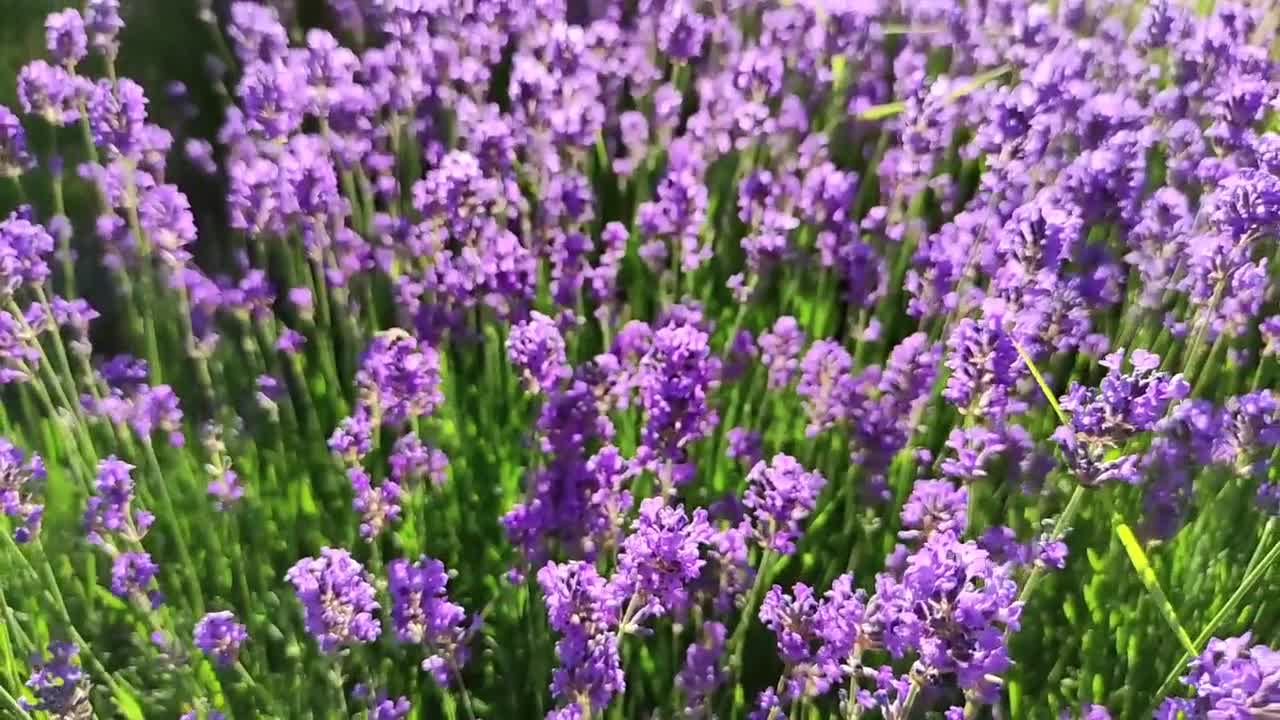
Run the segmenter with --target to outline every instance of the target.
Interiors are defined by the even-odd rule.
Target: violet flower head
[[[88,102],[89,123],[95,145],[106,155],[111,158],[118,156],[133,157],[142,147],[147,116],[146,108],[148,101],[141,86],[127,78],[121,78],[117,81],[101,80],[94,86]]]
[[[375,541],[386,528],[398,521],[401,514],[402,490],[399,484],[390,479],[377,486],[373,485],[371,477],[359,466],[348,468],[347,473],[353,492],[353,509],[360,513],[361,519],[359,530],[361,537],[368,541]]]
[[[281,141],[302,127],[308,96],[305,73],[299,65],[286,55],[273,61],[255,61],[246,66],[236,89],[236,95],[241,101],[244,109],[245,127],[255,136],[266,140]]]
[[[50,272],[47,258],[54,250],[54,240],[45,228],[14,213],[0,223],[0,295],[7,298],[24,286],[40,286],[48,279]]]
[[[442,450],[425,445],[417,435],[411,432],[406,434],[396,441],[388,458],[391,479],[403,487],[426,478],[435,488],[444,485],[448,478],[449,458]]]
[[[1270,390],[1261,390],[1230,398],[1226,401],[1221,418],[1222,432],[1215,440],[1212,450],[1212,457],[1214,461],[1228,465],[1242,477],[1266,478],[1272,452],[1280,443],[1280,398]]]
[[[1265,233],[1274,233],[1280,226],[1280,179],[1266,170],[1244,169],[1220,182],[1212,200],[1210,218],[1216,226],[1236,238]]]
[[[358,462],[372,450],[373,423],[366,408],[362,405],[356,408],[353,414],[343,419],[335,429],[328,440],[328,447],[333,454],[347,463]]]
[[[453,674],[466,664],[469,654],[467,644],[466,611],[459,605],[450,601],[447,595],[448,574],[443,563],[423,555],[417,562],[411,563],[402,559],[393,560],[388,567],[388,592],[392,599],[392,624],[398,640],[403,643],[422,645],[430,655],[421,664],[441,686],[449,686]]]
[[[20,105],[25,113],[39,115],[48,123],[60,127],[73,123],[81,116],[77,105],[88,97],[92,89],[88,81],[70,73],[64,68],[52,65],[42,60],[33,60],[20,70],[17,79],[17,94]]]
[[[538,571],[537,580],[547,608],[549,625],[563,636],[555,645],[559,664],[553,674],[551,689],[554,696],[566,706],[547,716],[568,718],[581,717],[572,709],[605,708],[615,695],[625,690],[625,679],[618,648],[618,597],[590,563],[574,561],[565,564],[549,563]]]
[[[853,398],[852,357],[838,342],[827,340],[815,341],[803,358],[797,392],[802,399],[809,421],[806,430],[806,436],[813,437],[848,418]]]
[[[152,246],[152,250],[157,253],[162,262],[173,267],[184,265],[190,258],[190,254],[186,248],[196,240],[197,232],[195,221],[187,196],[174,185],[162,184],[148,189],[140,196],[138,207],[139,221]]]
[[[84,519],[84,524],[89,542],[96,545],[106,545],[113,535],[120,534],[130,541],[140,541],[154,520],[154,516],[144,510],[132,508],[134,493],[133,466],[118,459],[113,455],[99,462],[94,483],[95,494],[88,498]]]
[[[207,487],[207,493],[212,500],[215,509],[221,512],[227,511],[237,505],[244,496],[245,491],[237,473],[229,467],[211,480]]]
[[[1005,331],[1002,314],[989,314],[979,321],[966,317],[955,325],[947,339],[947,352],[946,365],[952,372],[942,396],[963,413],[976,413],[979,417],[1001,419],[1010,409],[1010,399],[1021,372],[1021,362],[1011,336]]]
[[[686,649],[685,662],[675,679],[676,686],[684,695],[684,717],[691,718],[706,717],[709,711],[708,704],[728,675],[723,658],[727,635],[726,627],[721,623],[710,620],[703,625],[701,638]]]
[[[778,453],[767,463],[759,461],[748,474],[743,504],[748,510],[752,530],[756,539],[765,549],[787,555],[796,552],[796,542],[803,534],[802,523],[814,509],[819,495],[826,483],[825,478],[816,471],[807,471],[793,456]]]
[[[689,585],[697,579],[706,561],[705,547],[710,544],[714,532],[708,521],[705,509],[698,508],[689,516],[683,506],[672,507],[666,504],[664,498],[654,497],[642,502],[631,533],[622,544],[615,581],[618,594],[623,597],[634,597],[641,603],[640,610],[632,617],[623,619],[630,624],[622,629],[625,633],[649,616],[656,617],[671,613],[681,615],[689,609]]]
[[[17,178],[35,166],[35,162],[29,150],[26,132],[19,118],[6,106],[0,104],[0,178]]]
[[[236,617],[230,610],[206,613],[195,625],[193,635],[194,644],[218,665],[225,667],[235,662],[241,646],[248,637],[247,628],[238,622]]]
[[[1176,718],[1176,712],[1161,714],[1167,710],[1180,710],[1187,720],[1240,720],[1262,716],[1280,704],[1280,653],[1264,645],[1254,644],[1250,632],[1237,637],[1210,640],[1204,652],[1189,663],[1188,674],[1181,678],[1184,683],[1194,689],[1195,697],[1191,700],[1168,699],[1156,714],[1158,718]]]
[[[119,598],[145,600],[152,609],[160,604],[161,596],[152,584],[159,573],[159,567],[147,552],[139,551],[135,552],[123,552],[114,557],[111,569],[111,592]]]
[[[25,712],[47,712],[49,716],[58,720],[93,717],[93,709],[90,703],[90,680],[76,660],[79,649],[73,642],[52,641],[48,647],[48,659],[37,653],[32,659],[32,674],[25,685],[35,696],[35,702],[23,698],[18,701]]]
[[[237,55],[243,63],[248,64],[258,60],[267,61],[283,56],[287,50],[289,41],[287,32],[280,20],[278,11],[272,5],[238,0],[231,3],[227,31]]]
[[[356,378],[361,391],[386,424],[397,425],[411,418],[431,415],[444,399],[441,389],[440,358],[436,350],[425,342],[417,340],[403,330],[393,329],[376,335],[366,351]]]
[[[875,619],[882,630],[882,640],[887,650],[897,659],[911,653],[918,654],[918,663],[926,672],[955,673],[959,687],[987,696],[995,690],[986,676],[1002,674],[1011,664],[1004,638],[1005,631],[1018,629],[1022,605],[1017,599],[1018,587],[1007,566],[993,562],[987,552],[971,542],[962,542],[949,533],[935,533],[907,559],[901,575],[883,573],[877,577]]]
[[[736,427],[729,430],[726,435],[727,445],[726,456],[739,461],[745,466],[753,466],[762,459],[762,439],[760,433],[743,427]]]
[[[45,26],[46,47],[51,57],[57,64],[74,68],[88,53],[88,39],[84,19],[78,11],[72,8],[68,8],[61,11],[52,13],[46,17]]]
[[[1109,370],[1098,388],[1089,388],[1074,382],[1060,402],[1062,409],[1071,415],[1070,425],[1058,427],[1053,436],[1068,457],[1074,474],[1081,483],[1092,486],[1115,480],[1132,483],[1139,479],[1137,455],[1127,454],[1112,458],[1106,458],[1108,450],[1122,446],[1134,435],[1152,430],[1174,404],[1189,393],[1190,387],[1180,374],[1171,376],[1159,370],[1160,357],[1139,348],[1130,354],[1131,372],[1124,372],[1125,352],[1120,350],[1107,355],[1101,364]]]
[[[537,572],[537,580],[547,609],[549,625],[563,635],[576,628],[584,628],[592,633],[617,627],[618,618],[618,598],[611,591],[605,579],[599,576],[594,565],[581,561],[573,561],[566,563],[549,562]]]
[[[936,533],[946,533],[956,536],[963,534],[967,526],[968,490],[965,486],[958,487],[950,480],[930,480],[924,479],[915,481],[911,493],[901,511],[902,530],[898,536],[905,541],[931,537]]]
[[[0,510],[15,523],[13,534],[14,540],[21,545],[29,542],[39,534],[45,507],[39,500],[46,478],[46,470],[42,458],[33,452],[28,459],[23,451],[6,438],[0,438]]]
[[[301,352],[306,343],[306,336],[296,330],[289,328],[284,328],[276,340],[275,349],[287,355],[296,355]]]
[[[131,428],[145,442],[150,442],[151,435],[156,431],[163,432],[172,447],[181,447],[184,443],[182,428],[183,413],[178,396],[169,385],[157,385],[146,387],[133,398],[132,412],[128,421]]]
[[[776,320],[771,330],[762,333],[758,340],[761,361],[768,369],[768,386],[772,389],[784,388],[794,379],[799,367],[799,357],[805,346],[805,336],[794,317],[782,316]]]
[[[402,720],[412,711],[412,706],[408,698],[403,696],[392,698],[384,693],[375,698],[370,706],[368,720]]]
[[[951,431],[945,446],[953,452],[942,461],[940,468],[944,475],[960,482],[974,482],[987,476],[986,465],[1005,451],[1004,438],[998,433],[981,426],[965,428],[956,428]]]
[[[637,380],[640,396],[640,405],[647,417],[642,433],[641,443],[655,455],[655,462],[671,461],[678,464],[684,461],[686,446],[707,436],[718,422],[718,415],[709,401],[709,394],[719,380],[720,363],[710,348],[708,334],[693,324],[666,325],[654,333],[651,347],[641,360]]]
[[[89,41],[93,48],[105,55],[109,60],[114,61],[119,49],[118,38],[119,31],[123,29],[124,23],[120,14],[120,0],[87,0],[85,6],[84,19]]]
[[[711,22],[697,11],[695,4],[686,0],[673,0],[659,16],[658,23],[658,46],[663,54],[677,61],[689,61],[697,58],[702,54],[704,42],[711,31]]]
[[[374,642],[381,633],[381,624],[377,616],[379,606],[374,588],[365,569],[346,550],[324,547],[319,557],[307,557],[299,561],[287,572],[285,579],[293,584],[299,601],[303,604],[306,629],[316,640],[322,652],[331,653],[345,646]]]
[[[784,697],[789,700],[824,695],[843,678],[844,664],[860,638],[865,612],[865,594],[852,588],[852,575],[845,574],[836,578],[826,596],[818,598],[813,589],[803,583],[796,583],[789,594],[776,584],[766,594],[759,611],[760,620],[775,634],[778,653],[786,668]]]
[[[531,391],[549,392],[573,374],[567,360],[565,341],[553,319],[535,310],[527,320],[513,326],[506,342],[507,354],[513,366],[520,370]]]
[[[12,383],[23,383],[28,381],[41,358],[42,352],[38,345],[38,339],[30,328],[30,318],[25,318],[27,322],[5,310],[0,310],[0,385]],[[33,305],[33,309],[42,311],[42,307]]]

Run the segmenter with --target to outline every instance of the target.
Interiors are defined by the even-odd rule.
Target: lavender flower
[[[898,659],[911,652],[918,654],[918,663],[928,672],[955,673],[959,687],[985,695],[995,691],[986,677],[1002,673],[1011,664],[1004,640],[1005,629],[1018,629],[1022,604],[1015,599],[1019,591],[1006,566],[993,563],[987,553],[971,542],[961,542],[952,534],[935,532],[918,550],[910,555],[900,576],[882,574],[877,577],[875,619],[883,630],[882,640],[887,650]]]
[[[119,48],[117,37],[119,32],[124,26],[120,13],[119,0],[87,0],[85,7],[84,21],[91,45],[106,56],[113,63]]]
[[[564,704],[561,710],[550,713],[548,717],[574,718],[579,712],[589,716],[593,709],[603,710],[614,696],[625,690],[625,675],[622,670],[616,631],[619,619],[617,597],[591,564],[577,561],[564,564],[549,563],[538,571],[537,580],[543,594],[551,627],[563,635],[555,647],[559,665],[553,674],[551,689],[554,696]]]
[[[152,559],[148,552],[121,552],[114,557],[111,570],[111,592],[118,597],[127,599],[136,598],[147,601],[151,609],[160,605],[161,596],[153,587],[153,582],[159,572],[159,567]]]
[[[750,513],[752,531],[757,541],[767,550],[789,555],[795,552],[795,543],[803,533],[801,524],[815,508],[818,496],[827,482],[820,473],[807,471],[794,457],[778,453],[767,464],[763,461],[757,463],[748,474],[743,503]]]
[[[1212,200],[1211,220],[1220,228],[1237,238],[1252,234],[1274,231],[1280,224],[1280,179],[1265,170],[1246,169],[1223,180],[1220,184]]]
[[[1270,457],[1274,448],[1280,445],[1280,398],[1267,389],[1227,399],[1221,418],[1214,419],[1221,424],[1221,433],[1213,439],[1212,460],[1231,466],[1239,475],[1265,478],[1270,465]]]
[[[133,466],[117,459],[114,455],[100,461],[94,485],[95,494],[88,499],[84,519],[88,540],[95,545],[106,545],[111,537],[118,534],[131,541],[140,541],[154,520],[154,516],[144,510],[132,508],[134,496]]]
[[[959,536],[965,531],[968,519],[968,489],[962,486],[958,488],[949,480],[918,480],[914,484],[910,495],[901,511],[902,531],[898,534],[902,540],[926,539],[938,532]]]
[[[641,441],[657,463],[683,463],[687,445],[707,436],[718,421],[718,416],[707,397],[718,381],[719,363],[710,350],[708,334],[690,324],[664,326],[654,334],[652,345],[641,361],[637,381],[640,394],[640,405],[646,416]],[[664,478],[664,482],[669,482],[674,478]]]
[[[228,666],[235,662],[240,648],[248,636],[245,626],[238,622],[234,614],[228,611],[206,613],[196,624],[194,630],[194,642],[197,647],[212,658],[219,666]]]
[[[423,555],[417,562],[411,563],[402,559],[393,560],[388,567],[388,591],[392,598],[392,623],[399,641],[405,643],[423,645],[430,655],[421,664],[442,686],[448,686],[453,676],[467,661],[469,654],[466,644],[468,632],[464,626],[465,612],[462,607],[450,601],[447,596],[448,575],[443,564]]]
[[[1189,386],[1180,374],[1172,376],[1159,371],[1160,358],[1152,353],[1138,349],[1129,356],[1133,370],[1127,374],[1123,372],[1124,351],[1115,351],[1101,362],[1109,370],[1099,388],[1087,388],[1075,382],[1060,400],[1062,409],[1072,415],[1070,425],[1059,427],[1053,436],[1068,456],[1074,473],[1079,482],[1090,486],[1113,480],[1132,483],[1138,480],[1138,455],[1126,454],[1107,459],[1104,454],[1110,449],[1120,447],[1135,434],[1152,430],[1173,404],[1188,394]]]
[[[399,484],[392,480],[388,480],[375,487],[370,476],[361,467],[351,467],[346,471],[353,490],[353,508],[362,515],[359,530],[361,537],[369,541],[375,541],[386,528],[399,520],[401,513],[402,490]]]
[[[567,363],[565,342],[553,319],[534,310],[529,320],[516,324],[512,329],[505,346],[512,365],[521,371],[530,390],[548,392],[570,376],[572,372]]]
[[[141,86],[125,77],[114,83],[108,80],[101,80],[93,89],[88,104],[89,123],[95,143],[102,152],[110,157],[120,156],[133,157],[142,147],[143,131],[147,118],[146,108],[148,101]]]
[[[771,330],[761,334],[758,341],[760,349],[760,360],[768,369],[768,386],[772,389],[779,389],[787,386],[795,376],[799,365],[799,356],[804,347],[805,337],[796,320],[790,316],[784,316],[776,320]]]
[[[90,702],[90,680],[75,660],[80,650],[74,643],[54,641],[48,645],[49,659],[38,654],[32,658],[33,673],[25,684],[35,696],[35,702],[23,698],[19,701],[24,711],[49,713],[49,717],[68,720],[92,717],[94,712]]]
[[[727,457],[737,460],[745,465],[753,466],[761,460],[763,454],[761,445],[762,441],[760,433],[741,427],[736,427],[729,430],[726,436],[728,447],[726,453]]]
[[[36,165],[29,151],[26,132],[17,116],[6,106],[0,104],[0,177],[17,178]]]
[[[22,67],[17,78],[17,93],[20,105],[25,113],[40,115],[48,123],[60,127],[73,123],[81,116],[77,106],[87,98],[92,90],[87,80],[72,74],[62,67],[53,66],[42,60],[35,60]]]
[[[410,483],[426,478],[436,487],[442,486],[448,479],[449,458],[443,451],[425,445],[416,434],[408,433],[396,441],[388,458],[391,479],[403,487]]]
[[[416,340],[401,329],[378,333],[370,344],[364,355],[356,380],[363,394],[385,423],[397,425],[410,418],[431,415],[444,399],[440,387],[440,359],[436,350],[424,342]]]
[[[44,513],[44,505],[38,501],[46,478],[46,469],[42,458],[33,452],[28,459],[23,451],[6,438],[0,438],[0,509],[16,523],[13,532],[14,540],[20,544],[24,544],[38,537]]]
[[[1018,369],[1021,363],[1011,336],[1005,331],[1003,315],[993,313],[978,321],[968,318],[963,319],[955,326],[947,340],[947,366],[952,372],[942,396],[964,413],[974,413],[983,418],[999,419],[1017,408],[1011,407],[1011,396],[1021,373]]]
[[[1183,682],[1194,689],[1196,697],[1192,700],[1166,699],[1155,715],[1159,718],[1184,717],[1188,720],[1207,720],[1211,718],[1249,718],[1268,711],[1280,703],[1280,654],[1268,647],[1253,643],[1251,633],[1236,637],[1211,640],[1202,654],[1189,663],[1187,675],[1182,678]]]
[[[946,447],[955,453],[942,461],[940,468],[946,476],[961,482],[973,482],[987,476],[986,465],[1005,450],[1003,439],[999,434],[979,426],[965,429],[954,428],[947,439]]]
[[[671,613],[681,615],[689,609],[688,584],[697,578],[706,562],[704,549],[711,541],[713,532],[704,509],[698,508],[689,517],[683,506],[669,507],[662,498],[650,498],[641,503],[639,514],[632,526],[632,532],[622,543],[615,582],[619,596],[635,598],[640,609],[634,615],[622,619],[630,624],[623,628],[624,632],[648,617],[656,617]]]
[[[48,15],[45,22],[46,47],[52,59],[58,64],[71,68],[84,59],[88,50],[88,40],[84,20],[77,10],[69,8]]]
[[[357,462],[372,450],[373,423],[365,407],[357,406],[355,413],[343,419],[335,429],[328,440],[328,446],[331,452],[348,463]]]
[[[684,716],[691,718],[705,717],[709,712],[708,704],[726,677],[723,657],[727,632],[726,627],[719,622],[709,621],[703,625],[701,639],[688,647],[684,665],[676,677],[675,683],[684,696]]]
[[[814,342],[801,363],[801,374],[796,393],[803,399],[805,411],[809,418],[805,433],[811,438],[848,418],[853,400],[852,357],[836,342],[824,340]]]
[[[331,653],[345,646],[373,642],[381,633],[381,624],[376,615],[379,605],[375,598],[375,591],[364,568],[346,550],[324,547],[319,557],[307,557],[299,561],[287,572],[285,579],[293,584],[297,595],[304,608],[306,629],[316,640],[322,652]]]
[[[819,600],[811,587],[797,582],[789,595],[777,584],[765,595],[759,613],[760,620],[775,634],[778,652],[786,668],[785,698],[789,700],[823,695],[844,676],[844,664],[859,639],[865,611],[864,593],[853,591],[852,576],[846,574],[837,578],[826,595]]]
[[[369,720],[402,720],[411,712],[412,706],[408,698],[403,696],[394,698],[381,694],[371,704],[369,712]]]

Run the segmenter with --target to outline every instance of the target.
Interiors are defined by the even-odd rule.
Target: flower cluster
[[[12,535],[18,543],[28,543],[38,536],[44,513],[44,506],[40,501],[46,474],[44,462],[39,455],[33,454],[28,458],[23,451],[4,438],[0,438],[0,511],[17,522]]]
[[[299,600],[303,605],[307,630],[315,639],[323,652],[331,653],[345,646],[373,642],[382,632],[381,622],[375,614],[380,606],[375,597],[375,591],[363,566],[343,549],[323,548],[319,557],[308,557],[297,562],[285,575],[285,579],[293,585]]]

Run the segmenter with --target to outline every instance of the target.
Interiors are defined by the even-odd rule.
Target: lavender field
[[[118,0],[0,0],[0,261],[0,719],[802,719],[1276,720],[1280,709],[1280,301],[1280,6],[1269,0]]]

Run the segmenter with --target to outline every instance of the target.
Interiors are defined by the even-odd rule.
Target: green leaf
[[[1156,605],[1161,614],[1185,649],[1193,655],[1196,651],[1195,646],[1190,637],[1179,621],[1176,612],[1161,587],[1155,573],[1141,544],[1127,524],[1117,521],[1115,525],[1115,530],[1148,594]]]
[[[145,720],[145,716],[143,712],[140,704],[136,698],[122,687],[117,685],[113,692],[113,697],[117,708],[122,715],[130,720]]]

